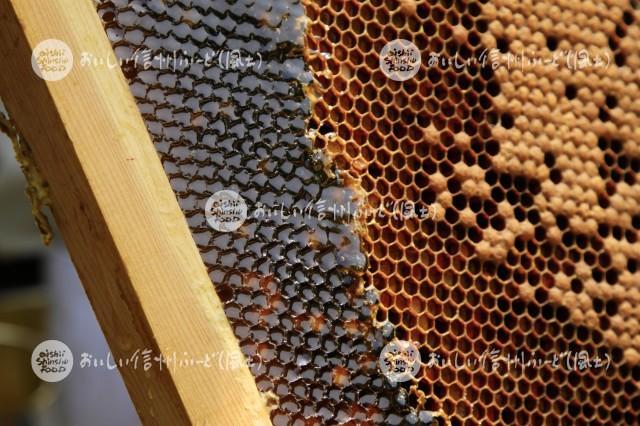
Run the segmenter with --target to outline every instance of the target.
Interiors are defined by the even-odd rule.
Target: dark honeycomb
[[[340,210],[358,202],[355,189],[350,189],[322,153],[313,148],[314,133],[306,131],[310,110],[304,87],[312,80],[303,60],[304,10],[299,1],[111,1],[100,2],[98,11],[149,130],[220,298],[245,355],[250,359],[258,388],[277,397],[278,403],[272,413],[273,424],[344,424],[353,423],[418,424],[418,412],[410,409],[406,390],[388,382],[378,371],[377,356],[386,340],[380,329],[374,326],[372,312],[376,302],[376,293],[364,285],[363,274],[367,263],[353,216]],[[203,206],[209,195],[223,189],[234,190],[246,200],[250,216],[239,230],[230,233],[218,232],[207,226]],[[181,57],[206,59],[223,51],[223,66],[196,63],[174,69],[163,64],[156,56],[172,57],[175,48]],[[242,59],[253,58],[256,66],[226,66],[226,53],[238,50]]]

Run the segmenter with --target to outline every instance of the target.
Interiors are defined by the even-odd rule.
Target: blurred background
[[[31,212],[31,206],[24,192],[26,182],[15,159],[11,142],[6,136],[0,133],[0,426],[79,425],[138,425],[139,421],[117,369],[110,370],[106,367],[80,368],[79,363],[83,352],[105,360],[109,350],[78,277],[65,249],[61,236],[54,230],[54,241],[50,247],[44,247]],[[42,382],[31,370],[31,356],[33,349],[42,341],[51,339],[60,340],[70,347],[74,357],[74,366],[68,377],[57,383]],[[4,112],[0,104],[0,114]]]

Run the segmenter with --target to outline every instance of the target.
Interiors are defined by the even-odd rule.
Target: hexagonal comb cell
[[[260,389],[277,399],[271,415],[274,424],[414,424],[438,421],[455,425],[494,424],[635,424],[640,413],[639,263],[640,194],[636,176],[640,169],[639,113],[640,17],[637,1],[570,2],[415,0],[158,1],[109,0],[97,7],[205,262]],[[209,228],[202,206],[209,196],[222,189],[237,191],[246,201],[250,215],[241,227],[229,234]],[[392,338],[415,342],[423,363],[414,380],[397,384],[381,373],[377,356]],[[399,39],[413,43],[421,59],[416,75],[402,81],[388,77],[379,59],[386,45]],[[204,60],[163,66],[156,58],[175,55]],[[610,60],[576,68],[583,55]],[[350,206],[375,213],[359,216]],[[576,368],[585,357],[591,364]]]

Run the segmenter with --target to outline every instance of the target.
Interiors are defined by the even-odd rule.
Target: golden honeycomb
[[[428,410],[442,410],[452,424],[638,424],[640,415],[639,366],[640,275],[639,271],[640,189],[636,176],[640,169],[640,12],[636,1],[522,1],[384,0],[356,1],[316,0],[308,2],[307,58],[316,78],[312,124],[323,135],[315,141],[366,191],[369,205],[378,209],[402,201],[434,207],[435,217],[417,218],[369,217],[365,241],[370,266],[366,278],[381,292],[377,320],[393,323],[396,337],[419,343],[423,360],[444,360],[443,365],[424,365],[412,391],[412,402]],[[397,39],[409,40],[420,50],[422,63],[416,76],[405,81],[390,80],[378,66],[384,45]],[[536,367],[508,364],[509,357],[525,355],[528,360],[577,359],[576,354],[589,357],[594,365],[583,369],[543,362]],[[568,51],[593,57],[593,64],[577,68]],[[535,59],[521,66],[507,63],[523,53]],[[464,363],[493,358],[497,352],[500,362]],[[562,51],[557,64],[544,62]],[[594,63],[608,54],[608,66]],[[429,62],[433,55],[444,63]],[[599,361],[611,361],[607,369]]]
[[[274,424],[416,424],[434,421],[453,425],[534,424],[639,424],[640,409],[640,271],[640,189],[636,177],[640,169],[640,14],[637,1],[287,0],[103,0],[97,7],[194,237],[244,354],[250,359],[258,388],[277,400],[271,415]],[[303,212],[309,204],[329,199],[342,205],[356,201],[375,214],[357,218],[350,214],[308,222],[297,216],[250,217],[240,229],[230,234],[210,230],[201,205],[212,193],[231,188],[245,198],[251,212],[287,205]],[[127,60],[142,52],[169,55],[178,48],[191,57],[227,50],[260,57],[264,69],[192,66],[176,69]],[[392,337],[417,343],[423,363],[415,380],[399,384],[388,381],[376,366],[379,353]],[[380,67],[380,51],[398,38],[414,43],[422,58],[416,76],[400,82],[389,78]],[[610,64],[577,69],[566,52],[585,52],[593,57],[609,53]],[[607,363],[578,369],[566,363],[579,356]],[[508,62],[522,52],[541,61],[521,65]],[[545,63],[561,52],[558,63]]]

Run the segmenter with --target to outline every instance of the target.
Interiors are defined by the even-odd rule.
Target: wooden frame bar
[[[0,0],[0,94],[19,131],[28,142],[33,161],[50,190],[51,209],[99,321],[115,357],[129,358],[137,349],[151,349],[155,355],[187,354],[198,357],[208,354],[239,352],[239,348],[143,122],[120,69],[103,66],[78,67],[78,57],[83,50],[106,58],[112,51],[92,2],[85,0]],[[120,368],[122,375],[141,419],[146,424],[270,424],[268,410],[245,363],[237,369],[222,368],[213,361],[209,366],[203,365],[169,369]],[[70,46],[76,59],[74,69],[61,81],[45,81],[36,76],[31,67],[31,50],[44,39],[60,39]]]

